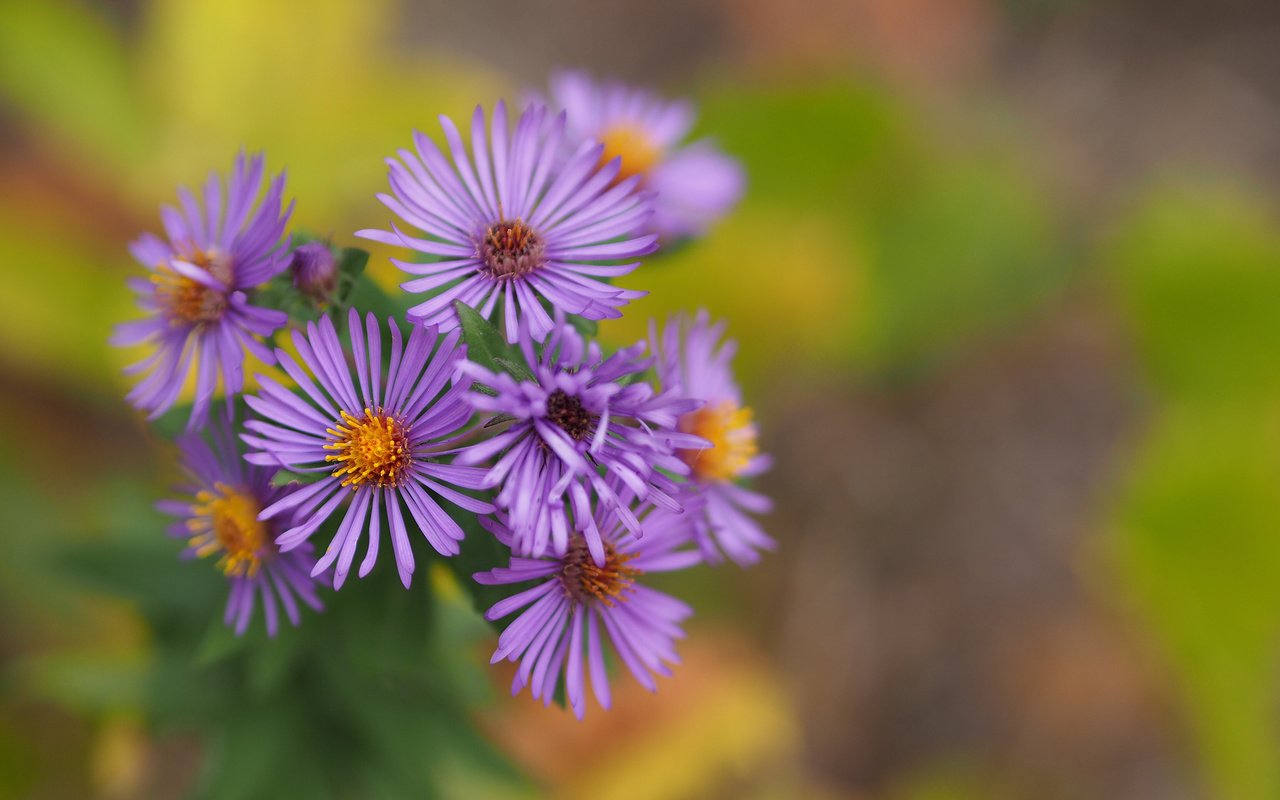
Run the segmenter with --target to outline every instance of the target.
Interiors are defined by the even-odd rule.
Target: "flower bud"
[[[310,242],[297,248],[293,253],[290,269],[295,287],[318,305],[326,305],[336,288],[337,270],[335,259],[329,247],[321,242]]]

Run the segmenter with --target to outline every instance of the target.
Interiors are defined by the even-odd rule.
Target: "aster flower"
[[[436,551],[446,556],[457,554],[463,531],[436,500],[437,496],[476,514],[491,513],[493,507],[453,488],[479,489],[485,474],[482,469],[445,463],[473,414],[464,398],[470,384],[449,384],[461,355],[457,331],[441,338],[434,328],[414,327],[406,345],[395,322],[388,320],[391,339],[390,366],[383,378],[380,326],[371,313],[364,322],[354,308],[349,313],[348,329],[355,381],[330,318],[308,324],[305,338],[297,330],[291,335],[302,365],[281,349],[275,352],[281,366],[302,392],[291,392],[269,377],[260,375],[261,394],[245,399],[258,418],[245,423],[249,462],[324,476],[295,490],[262,511],[261,519],[271,519],[291,511],[294,523],[276,541],[287,552],[307,541],[344,500],[351,499],[333,539],[311,574],[318,575],[336,564],[333,585],[340,589],[349,573],[359,541],[367,536],[368,546],[358,574],[364,578],[376,563],[384,510],[400,579],[408,587],[415,565],[402,505]]]
[[[639,177],[620,180],[617,162],[601,163],[601,146],[584,142],[564,158],[564,116],[552,118],[542,106],[528,107],[510,132],[505,104],[498,103],[487,131],[484,109],[477,107],[471,125],[471,153],[464,146],[457,128],[448,117],[440,117],[451,156],[447,158],[429,138],[415,131],[416,152],[399,150],[399,160],[388,159],[391,194],[378,196],[401,220],[425,233],[426,238],[412,238],[394,224],[391,232],[364,229],[356,235],[443,259],[430,263],[392,260],[402,270],[418,277],[401,285],[410,293],[435,292],[434,296],[409,310],[410,319],[448,331],[459,325],[452,305],[459,300],[490,317],[495,308],[502,307],[508,341],[515,342],[523,320],[536,341],[542,341],[554,325],[542,304],[593,320],[620,316],[619,307],[644,294],[611,286],[604,279],[629,274],[639,263],[602,263],[635,258],[655,250],[655,236],[633,236],[652,213],[650,195],[636,191]]]
[[[670,676],[668,665],[678,663],[674,642],[684,635],[679,625],[693,612],[683,602],[639,583],[644,574],[683,569],[700,562],[697,551],[681,549],[688,541],[679,516],[643,503],[628,513],[645,519],[645,536],[634,536],[618,510],[631,504],[634,498],[623,484],[615,486],[623,505],[596,507],[594,527],[603,539],[605,556],[601,564],[591,558],[584,538],[576,534],[562,555],[537,558],[512,556],[509,566],[474,575],[475,580],[485,585],[507,585],[532,581],[536,584],[493,605],[484,616],[493,622],[521,610],[500,636],[491,664],[504,659],[519,663],[511,693],[516,694],[529,684],[533,698],[551,703],[563,669],[567,702],[580,720],[585,712],[587,675],[598,703],[607,710],[611,700],[602,642],[606,639],[640,685],[656,692],[655,675]],[[503,543],[514,544],[515,536],[500,514],[497,521],[482,521]]]
[[[561,318],[538,355],[527,337],[520,343],[531,372],[528,379],[518,380],[509,373],[496,373],[475,362],[463,361],[458,372],[493,392],[474,391],[467,397],[474,408],[510,419],[509,427],[489,440],[470,447],[458,457],[459,463],[477,464],[501,453],[484,480],[485,487],[501,487],[494,504],[507,512],[517,554],[538,557],[548,552],[562,556],[570,545],[571,530],[581,535],[597,565],[604,565],[607,551],[590,511],[592,495],[614,509],[628,530],[639,532],[640,522],[620,501],[608,476],[614,477],[636,495],[673,511],[680,508],[672,496],[677,486],[660,469],[678,475],[688,474],[690,468],[674,454],[675,448],[697,448],[706,444],[701,438],[676,430],[677,419],[699,405],[672,392],[655,393],[649,384],[636,380],[652,363],[643,357],[644,341],[604,358],[597,342],[588,343]]]
[[[656,329],[651,331],[653,351],[659,355],[656,367],[659,384],[667,391],[702,402],[700,407],[683,415],[677,424],[680,430],[708,440],[712,446],[701,450],[683,450],[678,454],[690,468],[690,477],[679,497],[694,527],[695,538],[709,563],[720,560],[720,551],[742,566],[759,561],[759,550],[772,548],[776,545],[750,515],[770,512],[772,505],[769,499],[738,484],[738,480],[763,474],[771,464],[771,457],[758,453],[756,428],[750,409],[742,404],[741,395],[729,366],[737,347],[732,339],[721,343],[725,327],[723,322],[712,325],[706,312],[701,310],[691,325],[684,315],[670,317],[660,341]]]
[[[247,629],[260,597],[268,635],[275,636],[278,626],[277,600],[292,626],[300,622],[299,599],[317,612],[322,609],[310,571],[313,563],[309,547],[282,553],[273,541],[281,526],[257,519],[260,511],[277,500],[283,491],[271,485],[272,470],[247,464],[242,458],[228,422],[215,422],[210,428],[212,444],[199,434],[190,433],[178,439],[184,469],[191,482],[176,489],[185,499],[160,501],[158,509],[180,520],[169,528],[170,535],[189,541],[184,556],[191,558],[218,557],[217,565],[231,584],[223,621],[241,636]]]
[[[592,141],[604,144],[603,159],[621,158],[619,179],[640,176],[644,187],[657,193],[651,228],[666,238],[700,234],[732,208],[741,197],[745,180],[739,163],[720,152],[707,139],[683,145],[694,120],[694,110],[688,102],[666,100],[648,91],[614,82],[596,82],[581,72],[564,72],[553,76],[551,83],[551,105],[567,112],[567,129],[571,142]]]
[[[274,359],[258,338],[269,336],[288,320],[283,312],[249,305],[246,291],[271,279],[288,265],[288,253],[279,245],[293,206],[281,212],[284,173],[273,179],[262,202],[253,210],[263,178],[263,158],[238,156],[225,193],[222,178],[212,173],[203,190],[204,209],[186,188],[179,189],[180,208],[162,206],[161,217],[168,241],[148,232],[131,244],[131,253],[151,273],[149,281],[134,277],[129,282],[146,317],[118,325],[110,342],[117,347],[147,343],[154,347],[154,353],[128,368],[128,372],[146,374],[126,397],[131,404],[156,418],[172,407],[190,374],[195,373],[195,394],[188,430],[203,426],[219,377],[228,399],[243,390],[243,362],[246,351],[271,364]]]

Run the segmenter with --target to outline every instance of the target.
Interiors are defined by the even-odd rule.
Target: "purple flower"
[[[633,236],[653,212],[650,195],[636,191],[638,177],[618,181],[618,163],[601,163],[601,146],[585,142],[564,158],[564,115],[551,119],[542,106],[530,106],[510,132],[505,105],[498,103],[487,133],[483,109],[478,106],[472,120],[470,153],[464,146],[457,128],[448,117],[440,117],[452,159],[445,156],[429,138],[415,131],[416,153],[400,149],[400,160],[389,159],[391,192],[378,198],[403,220],[426,234],[427,238],[412,238],[393,225],[393,232],[362,230],[357,235],[442,259],[432,263],[392,260],[401,269],[418,277],[401,285],[410,293],[435,292],[431,298],[409,310],[410,318],[448,331],[458,325],[453,305],[458,299],[489,317],[496,307],[502,307],[508,341],[515,342],[523,320],[536,341],[542,341],[554,325],[543,304],[594,320],[621,316],[618,308],[645,293],[615,288],[603,280],[631,272],[639,263],[603,264],[637,257],[655,250],[655,236]]]
[[[310,572],[313,562],[309,547],[284,553],[273,542],[279,526],[258,519],[259,511],[279,498],[281,490],[271,485],[272,470],[244,463],[228,423],[218,422],[211,426],[212,446],[200,434],[187,434],[178,439],[184,469],[192,483],[176,488],[186,499],[160,501],[158,509],[180,519],[168,529],[172,536],[189,540],[184,557],[219,556],[217,565],[227,577],[231,586],[223,623],[234,626],[237,636],[245,633],[260,595],[268,634],[274,637],[278,626],[277,598],[291,624],[298,625],[300,620],[297,598],[316,611],[322,610]]]
[[[552,701],[563,667],[567,701],[579,720],[584,716],[587,674],[599,705],[610,707],[610,694],[602,642],[605,637],[636,680],[651,691],[657,691],[653,675],[670,676],[668,665],[678,663],[674,641],[684,636],[679,624],[693,612],[685,603],[637,582],[644,574],[682,569],[700,562],[698,552],[679,548],[689,541],[679,516],[644,503],[633,514],[645,518],[645,536],[637,537],[626,526],[617,506],[598,506],[594,526],[603,538],[605,557],[601,564],[592,559],[583,537],[575,535],[563,555],[540,558],[512,557],[508,567],[474,575],[481,584],[502,585],[536,581],[535,585],[494,604],[484,616],[492,622],[524,609],[502,633],[490,663],[506,659],[520,664],[511,690],[514,695],[530,684],[532,696],[548,704]],[[512,544],[514,533],[500,521],[482,521],[503,543]],[[624,486],[617,487],[625,506],[633,499]]]
[[[414,328],[405,346],[397,325],[390,319],[391,349],[387,375],[382,376],[381,333],[376,317],[369,313],[366,326],[353,308],[347,321],[355,381],[334,326],[327,316],[307,327],[307,337],[294,330],[292,338],[305,370],[284,350],[275,351],[281,366],[303,393],[291,392],[267,376],[259,376],[262,394],[245,398],[260,419],[247,422],[243,439],[251,446],[248,461],[301,473],[325,474],[313,483],[298,488],[261,512],[266,520],[291,510],[295,524],[276,540],[285,552],[307,541],[345,499],[351,500],[331,543],[311,573],[316,576],[335,564],[334,588],[344,584],[360,541],[367,534],[368,546],[358,574],[364,578],[376,563],[384,508],[400,578],[407,588],[415,566],[402,504],[435,550],[444,555],[458,554],[463,531],[436,500],[438,496],[479,515],[492,512],[492,506],[451,488],[479,489],[485,474],[481,469],[444,463],[442,459],[452,453],[473,413],[464,398],[470,383],[449,385],[461,353],[457,331],[441,339],[434,328]]]
[[[738,479],[754,477],[768,470],[772,459],[757,452],[757,429],[749,408],[743,405],[729,365],[737,346],[731,339],[721,344],[725,323],[710,324],[706,311],[700,311],[692,325],[684,315],[671,316],[660,341],[656,329],[651,331],[653,350],[658,354],[657,373],[663,391],[702,401],[701,407],[680,417],[679,429],[712,442],[711,448],[681,451],[679,455],[690,467],[690,477],[679,497],[694,527],[695,538],[709,563],[720,560],[719,550],[741,566],[758,562],[760,549],[772,549],[776,545],[750,515],[770,512],[772,505],[768,498],[738,485]]]
[[[131,244],[131,253],[152,273],[149,280],[134,278],[128,281],[146,318],[119,324],[110,342],[117,347],[149,342],[155,352],[126,371],[146,374],[126,397],[131,404],[156,418],[172,407],[190,374],[195,373],[195,395],[188,430],[202,427],[220,376],[227,399],[242,391],[245,351],[271,364],[271,352],[257,338],[269,336],[288,320],[283,312],[249,305],[246,291],[271,279],[288,265],[288,254],[279,244],[293,206],[281,212],[284,173],[274,179],[258,208],[251,213],[263,179],[263,157],[246,158],[238,157],[223,200],[223,181],[213,173],[203,189],[204,210],[188,189],[179,189],[180,209],[164,205],[160,211],[167,241],[148,232]]]
[[[694,111],[689,102],[670,102],[650,92],[614,82],[596,82],[581,72],[563,72],[551,78],[552,105],[567,112],[568,133],[572,142],[601,142],[604,146],[603,159],[621,158],[620,178],[642,176],[644,187],[657,192],[651,228],[666,238],[700,234],[733,207],[741,197],[745,182],[741,166],[705,140],[682,145],[693,123]]]
[[[606,549],[591,512],[591,494],[614,509],[628,530],[640,531],[640,523],[619,499],[608,476],[612,476],[636,495],[673,511],[680,508],[672,497],[677,487],[659,468],[678,475],[688,474],[690,468],[674,454],[674,449],[706,446],[702,439],[676,430],[678,417],[699,405],[668,391],[657,395],[649,384],[634,379],[650,367],[651,359],[642,358],[644,341],[604,358],[597,342],[588,343],[563,319],[552,331],[539,357],[527,337],[520,342],[532,379],[518,380],[508,373],[495,373],[475,362],[463,362],[458,372],[495,392],[471,392],[468,399],[477,410],[506,416],[513,424],[490,440],[472,446],[458,457],[460,463],[475,464],[502,453],[485,478],[485,487],[502,487],[494,503],[508,514],[517,554],[538,557],[549,551],[562,556],[570,545],[570,530],[582,535],[597,565],[605,564]]]

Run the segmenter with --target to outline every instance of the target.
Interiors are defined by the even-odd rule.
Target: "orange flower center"
[[[266,524],[256,518],[261,508],[255,498],[220,482],[214,486],[215,491],[203,490],[196,494],[196,503],[191,506],[193,517],[187,521],[187,528],[192,533],[189,544],[200,558],[222,552],[217,565],[227,576],[240,577],[255,575],[269,552]]]
[[[625,565],[636,556],[632,553],[619,554],[610,543],[604,543],[606,557],[604,567],[597,566],[591,556],[584,539],[579,536],[572,540],[564,558],[559,578],[568,598],[581,603],[589,596],[612,606],[616,600],[626,601],[626,593],[634,583],[635,577],[642,574],[641,570]]]
[[[616,184],[635,175],[646,175],[661,160],[662,152],[649,135],[636,126],[624,124],[607,129],[599,138],[604,147],[599,166],[603,166],[616,158],[621,158],[620,170],[614,182]]]
[[[326,456],[326,461],[337,465],[332,473],[334,477],[345,477],[341,485],[356,488],[367,483],[382,487],[398,487],[404,480],[412,460],[407,429],[400,420],[379,410],[376,414],[372,409],[364,408],[362,416],[358,418],[344,410],[340,412],[342,420],[326,431],[334,441],[323,447],[336,453]]]
[[[160,302],[169,312],[175,323],[199,323],[215,321],[221,318],[227,305],[226,294],[178,273],[167,264],[159,266],[152,276]],[[178,252],[176,258],[201,268],[224,284],[229,285],[233,277],[230,257],[219,251],[190,250]]]
[[[752,420],[752,411],[746,407],[740,407],[731,399],[713,405],[709,404],[682,417],[679,426],[681,430],[709,440],[713,446],[702,450],[680,450],[679,455],[691,468],[696,479],[706,482],[728,481],[735,479],[758,453],[756,428]]]

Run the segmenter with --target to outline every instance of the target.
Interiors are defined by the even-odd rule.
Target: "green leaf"
[[[285,271],[275,277],[266,285],[255,291],[251,302],[257,306],[282,311],[294,322],[305,322],[318,320],[320,315],[308,299],[294,287],[290,271]]]
[[[206,633],[198,646],[193,661],[194,665],[203,666],[215,664],[234,655],[241,653],[244,649],[246,637],[242,636],[237,636],[229,626],[224,625],[220,616],[212,616]]]
[[[391,297],[373,280],[367,274],[353,277],[350,287],[346,291],[343,300],[347,307],[354,307],[363,313],[372,312],[382,324],[389,318],[400,321],[404,321],[409,306]],[[346,314],[341,314],[334,318],[335,324],[341,329],[346,323]],[[404,293],[400,293],[401,300],[409,296]]]
[[[53,702],[67,710],[98,713],[123,708],[136,708],[142,701],[145,691],[145,663],[140,654],[132,652],[106,654],[94,652],[68,652],[33,656],[12,663],[8,674],[20,684],[24,693]]]
[[[460,545],[460,554],[444,560],[445,565],[454,572],[460,583],[468,594],[476,611],[482,613],[509,593],[507,587],[487,586],[477,583],[472,576],[476,573],[507,565],[510,555],[491,534],[480,525],[475,514],[450,505],[448,509],[451,517],[464,529],[466,535]]]
[[[506,372],[521,381],[532,380],[533,376],[527,365],[519,348],[507,342],[497,327],[470,306],[458,301],[455,306],[463,331],[463,337],[468,349],[467,358],[495,372]]]
[[[336,255],[338,275],[332,301],[334,307],[343,309],[347,307],[354,288],[366,269],[370,253],[362,249],[347,247],[337,251]]]
[[[1116,230],[1103,254],[1121,311],[1127,315],[1147,381],[1159,392],[1188,401],[1216,403],[1228,400],[1267,403],[1280,396],[1280,370],[1276,369],[1276,354],[1280,349],[1280,238],[1275,231],[1275,210],[1246,191],[1199,183],[1159,186]]]
[[[1275,610],[1280,601],[1280,537],[1280,505],[1276,502],[1280,463],[1276,439],[1280,385],[1275,356],[1280,340],[1280,242],[1274,227],[1276,208],[1264,198],[1236,188],[1199,181],[1158,185],[1115,228],[1102,253],[1114,299],[1132,346],[1127,349],[1145,381],[1143,440],[1129,447],[1127,476],[1113,497],[1112,544],[1118,575],[1164,659],[1161,671],[1168,675],[1212,797],[1265,798],[1280,796],[1280,762],[1276,761],[1273,701],[1276,692],[1275,645],[1280,631]]]
[[[326,472],[320,472],[300,473],[281,469],[271,479],[271,486],[282,487],[295,484],[302,485],[306,485],[314,483],[324,478],[328,477],[332,473]]]
[[[289,249],[295,249],[303,245],[316,241],[321,241],[325,238],[318,235],[304,230],[292,232],[290,236]]]
[[[520,381],[534,381],[535,377],[528,367],[524,364],[523,360],[517,361],[513,361],[507,358],[499,357],[494,361],[504,370]]]
[[[79,541],[57,554],[57,562],[63,572],[86,586],[111,594],[135,600],[141,604],[200,606],[213,605],[213,599],[222,587],[221,575],[209,564],[182,563],[178,561],[178,544],[158,534],[153,541],[133,541],[119,537],[97,541]]]
[[[654,375],[652,369],[647,369],[639,372],[630,373],[619,378],[616,382],[619,385],[624,387],[639,382],[648,382],[653,383]]]
[[[597,338],[599,327],[598,321],[590,320],[580,316],[574,315],[570,315],[566,318],[570,325],[576,329],[584,338]]]
[[[172,440],[185,433],[190,416],[192,407],[189,402],[176,405],[159,417],[151,422],[152,430],[162,438]]]

